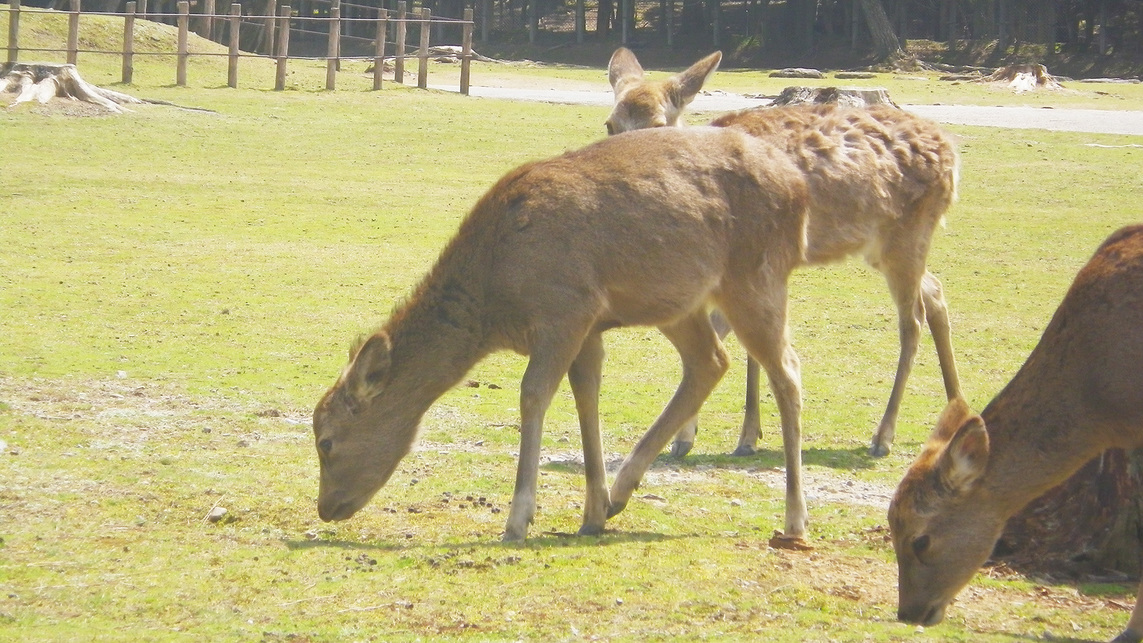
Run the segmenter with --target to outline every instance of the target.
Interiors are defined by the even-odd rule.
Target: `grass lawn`
[[[192,57],[191,87],[173,88],[173,63],[149,57],[137,63],[134,86],[116,86],[118,59],[81,55],[80,68],[90,82],[207,111],[148,104],[121,116],[72,116],[64,108],[23,105],[0,115],[0,479],[0,640],[604,640],[943,641],[1106,640],[1124,626],[1134,587],[1048,584],[1002,568],[979,574],[940,626],[924,630],[896,622],[895,565],[883,518],[888,494],[925,438],[944,402],[935,352],[926,336],[905,398],[894,454],[874,461],[864,452],[891,385],[897,353],[896,316],[882,279],[856,261],[798,272],[791,285],[792,337],[804,363],[806,453],[813,552],[770,550],[766,541],[783,520],[777,411],[766,398],[761,452],[750,459],[728,457],[739,431],[743,351],[730,339],[736,364],[704,408],[696,450],[683,462],[661,457],[630,504],[599,538],[577,538],[583,487],[574,407],[565,385],[548,415],[537,520],[523,546],[499,543],[514,477],[522,357],[501,353],[486,360],[429,412],[421,443],[369,506],[348,522],[325,524],[316,515],[317,466],[308,419],[313,406],[342,369],[352,338],[375,327],[418,281],[475,200],[511,167],[598,139],[608,108],[519,103],[413,90],[391,84],[377,94],[353,68],[341,73],[337,92],[322,92],[323,65],[293,64],[289,92],[274,92],[267,61],[244,61],[242,87],[228,90],[221,61]],[[935,239],[929,266],[946,284],[963,387],[973,406],[982,407],[1021,365],[1079,267],[1110,231],[1141,218],[1143,137],[952,127],[963,155],[961,198]],[[609,462],[616,463],[634,444],[679,382],[678,359],[657,330],[627,329],[610,332],[601,407]],[[602,70],[554,70],[552,83]],[[206,518],[215,507],[227,510],[217,523]],[[513,75],[505,66],[473,73]]]

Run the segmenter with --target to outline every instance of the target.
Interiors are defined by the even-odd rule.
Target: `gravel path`
[[[1143,111],[1118,111],[1110,110],[941,105],[902,105],[904,109],[942,123],[1022,129],[1038,129],[1143,136]],[[612,105],[613,100],[611,91],[595,91],[472,86],[470,96],[490,98],[524,100],[568,104]],[[702,92],[689,107],[690,112],[721,112],[766,105],[770,100],[722,92]],[[457,87],[433,87],[449,91],[460,91]]]

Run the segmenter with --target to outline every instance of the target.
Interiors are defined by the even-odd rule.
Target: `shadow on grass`
[[[460,549],[501,550],[537,550],[579,547],[595,547],[637,543],[665,542],[697,537],[698,533],[675,535],[641,531],[605,530],[602,535],[582,536],[572,533],[547,531],[527,538],[523,543],[507,543],[493,539],[453,543],[432,543],[420,541],[363,543],[355,541],[314,539],[310,540],[284,539],[283,542],[290,551],[300,551],[329,548],[353,551],[390,551],[394,552],[443,549],[450,550]]]
[[[711,468],[734,471],[751,471],[784,467],[784,456],[782,451],[763,449],[750,456],[736,456],[728,454],[689,454],[683,458],[677,458],[664,453],[657,457],[652,466],[652,470],[659,469],[690,470],[701,468],[707,469]],[[802,449],[803,464],[830,468],[845,471],[871,469],[875,467],[875,459],[868,455],[868,449],[863,446],[850,449]],[[541,469],[553,472],[583,474],[583,463],[578,460],[552,460],[541,465]],[[620,465],[620,459],[607,463],[608,473],[614,473]]]
[[[689,454],[683,458],[675,458],[665,454],[657,458],[654,466],[667,466],[689,468],[701,466],[732,470],[748,470],[760,468],[784,467],[785,462],[783,453],[778,450],[762,449],[749,456],[736,456],[728,454]],[[832,449],[814,448],[802,450],[802,460],[804,464],[848,471],[874,468],[876,460],[869,455],[867,447],[861,446],[848,449]]]

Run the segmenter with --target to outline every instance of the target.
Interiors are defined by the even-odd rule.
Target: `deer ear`
[[[677,107],[683,107],[690,103],[701,89],[706,81],[718,68],[722,55],[721,51],[716,51],[700,60],[687,69],[671,79],[672,84],[677,88],[677,95],[680,102]]]
[[[351,362],[344,377],[347,389],[357,401],[365,402],[379,394],[384,388],[390,374],[390,362],[391,344],[387,335],[379,332],[365,341]]]
[[[989,437],[983,420],[978,414],[966,419],[958,429],[940,455],[937,465],[938,470],[945,487],[953,492],[960,493],[968,491],[984,472],[987,466],[989,455]]]
[[[958,396],[949,401],[939,417],[936,425],[929,439],[942,443],[946,443],[952,439],[958,429],[970,418],[975,414],[963,398]]]
[[[620,47],[613,54],[608,64],[609,82],[615,91],[619,90],[619,84],[643,79],[644,71],[633,52],[625,47]]]

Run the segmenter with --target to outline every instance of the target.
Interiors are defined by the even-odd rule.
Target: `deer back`
[[[549,160],[531,163],[507,175],[479,203],[461,229],[472,226],[497,230],[485,287],[491,312],[502,316],[511,310],[534,323],[548,323],[558,315],[593,315],[604,325],[658,325],[699,307],[727,279],[745,279],[761,270],[787,272],[804,259],[806,190],[800,174],[778,149],[733,130],[700,127],[647,130],[609,138]],[[510,342],[518,349],[519,337]]]
[[[832,105],[799,105],[786,107],[752,109],[729,113],[711,121],[713,126],[737,128],[784,148],[806,177],[809,186],[812,212],[809,231],[809,260],[814,263],[841,259],[848,255],[861,252],[876,266],[884,245],[905,243],[926,253],[930,237],[956,196],[959,161],[955,145],[937,124],[891,106],[857,108]]]

